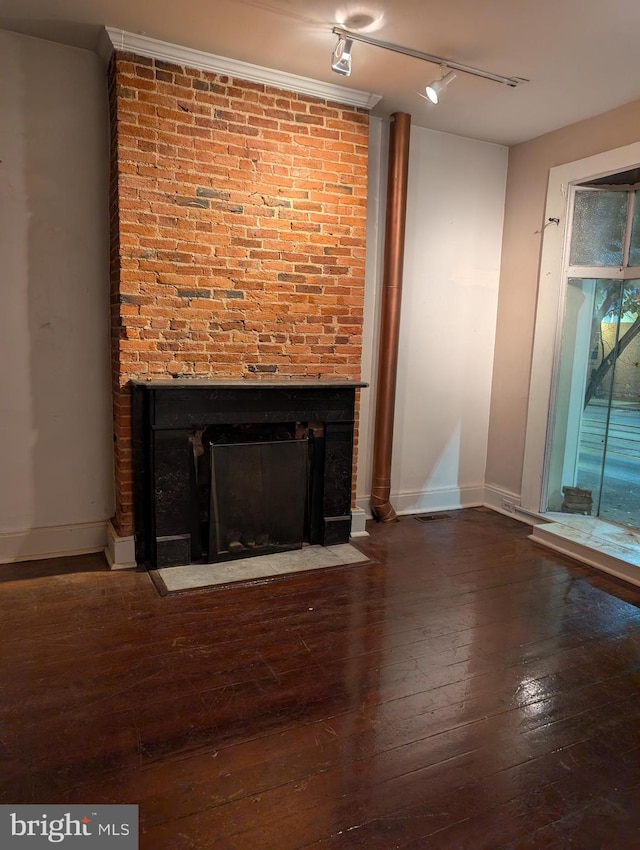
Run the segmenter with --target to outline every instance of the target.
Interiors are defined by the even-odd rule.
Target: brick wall
[[[111,242],[113,391],[117,511],[114,524],[122,535],[132,534],[132,490],[130,400],[126,386],[129,379],[179,376],[259,379],[263,377],[360,378],[364,280],[368,114],[363,110],[120,52],[111,63],[109,80],[112,129]]]

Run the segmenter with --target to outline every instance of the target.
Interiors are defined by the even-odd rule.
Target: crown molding
[[[179,65],[225,75],[235,78],[270,86],[369,110],[381,100],[381,95],[349,88],[249,63],[162,41],[146,36],[106,27],[101,34],[98,51],[107,62],[114,50],[129,52]]]

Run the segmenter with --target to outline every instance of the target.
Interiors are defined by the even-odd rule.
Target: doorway
[[[594,312],[600,316],[604,302],[597,308],[605,286],[613,287],[608,321],[601,321],[602,331],[620,337],[634,324],[623,320],[630,317],[614,307],[616,286],[634,287],[640,279],[640,262],[636,239],[640,224],[640,212],[636,192],[640,192],[640,142],[550,168],[544,219],[541,223],[542,242],[523,469],[520,504],[515,511],[533,520],[533,540],[640,586],[640,536],[635,518],[624,518],[625,525],[610,517],[609,501],[608,475],[614,466],[616,441],[622,435],[611,426],[616,424],[621,405],[614,403],[616,384],[623,378],[619,360],[622,348],[613,349],[610,338],[604,357],[614,351],[606,376],[600,382],[601,392],[594,394],[601,404],[596,422],[590,415],[596,405],[585,401],[591,371],[599,365],[598,360],[592,361],[590,345]],[[581,191],[599,187],[607,192],[613,176],[617,174],[614,192],[633,193],[633,209],[629,209],[629,195],[623,200],[620,266],[607,262],[613,234],[620,233],[620,212],[611,199],[610,224],[613,228],[599,246],[605,253],[596,260],[571,254],[576,209],[575,198]],[[599,511],[601,517],[556,512],[553,508],[562,508],[562,486],[571,486],[572,480],[577,490],[591,490],[591,510]],[[579,488],[577,482],[584,483],[581,447],[587,448],[587,428],[591,428],[591,465],[601,472],[598,481]],[[587,220],[588,201],[578,215]],[[593,450],[598,433],[601,441],[597,452]],[[640,511],[640,500],[634,501],[632,510]],[[575,321],[567,321],[573,310]],[[599,495],[599,481],[604,483]]]
[[[571,189],[563,271],[564,309],[551,424],[546,456],[546,489],[542,510],[588,515],[635,529],[640,528],[640,301],[640,173],[635,168],[578,184]]]

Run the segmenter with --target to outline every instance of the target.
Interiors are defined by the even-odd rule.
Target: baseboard
[[[111,569],[129,569],[136,568],[137,564],[135,554],[135,538],[132,536],[119,536],[116,531],[111,522],[109,521],[106,527],[106,545],[104,552],[109,565]]]
[[[522,522],[529,525],[535,525],[543,521],[539,516],[523,509],[520,503],[520,495],[494,485],[485,485],[484,490],[484,506],[488,507],[497,512]]]
[[[356,499],[357,510],[365,515],[365,521],[373,519],[370,506],[370,496],[368,495],[366,496],[361,496]],[[355,509],[352,508],[352,516]]]
[[[105,521],[80,524],[28,529],[23,531],[0,533],[0,560],[2,564],[57,557],[63,557],[103,551],[107,540],[107,530]]]
[[[526,510],[520,506],[520,495],[494,485],[482,485],[430,489],[422,491],[399,493],[392,493],[390,500],[398,515],[408,515],[426,512],[434,512],[484,506],[529,525],[535,525],[547,521],[542,516]],[[356,503],[359,509],[365,513],[366,519],[372,519],[369,494],[357,498]]]
[[[354,507],[351,511],[351,530],[350,535],[352,538],[367,537],[370,535],[366,530],[366,522],[368,518],[365,510],[359,507]]]
[[[398,493],[391,493],[390,501],[398,515],[408,515],[427,512],[434,512],[480,506],[484,504],[484,485],[472,485],[474,486],[443,488],[421,491]],[[371,518],[369,495],[357,498],[356,503],[366,514],[367,518]]]

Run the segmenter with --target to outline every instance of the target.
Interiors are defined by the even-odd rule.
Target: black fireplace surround
[[[331,545],[349,541],[351,522],[351,497],[355,390],[367,384],[345,380],[244,380],[169,379],[130,382],[132,401],[135,535],[137,563],[151,569],[219,559],[213,552],[207,555],[201,520],[201,505],[198,501],[197,468],[194,462],[194,446],[203,434],[225,426],[270,429],[287,424],[292,431],[303,430],[309,442],[308,483],[305,511],[304,541],[312,544]]]

